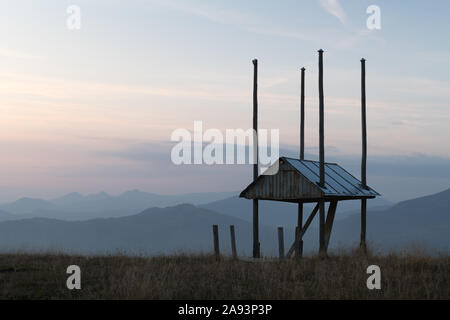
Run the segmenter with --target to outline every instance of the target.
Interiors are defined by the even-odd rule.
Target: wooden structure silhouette
[[[361,89],[362,143],[361,182],[338,164],[325,162],[324,141],[324,101],[323,78],[323,50],[319,50],[319,161],[304,160],[304,85],[305,69],[302,67],[300,105],[301,109],[300,130],[300,158],[296,159],[285,157],[281,157],[261,175],[258,175],[258,161],[253,167],[254,181],[241,192],[240,197],[253,200],[253,258],[260,258],[258,200],[266,200],[298,203],[298,220],[294,242],[290,247],[286,256],[290,257],[295,251],[297,256],[302,256],[303,244],[302,238],[316,215],[319,211],[319,231],[320,255],[326,255],[338,202],[346,200],[361,200],[361,248],[366,251],[366,205],[367,199],[372,199],[379,195],[376,191],[366,185],[366,160],[367,154],[365,72],[365,60],[361,59]],[[254,70],[253,109],[253,122],[255,133],[257,138],[257,59],[253,60]],[[303,203],[317,202],[317,204],[303,225]],[[257,159],[257,139],[256,137],[254,151]],[[328,212],[325,216],[325,203],[329,203]],[[284,255],[284,248],[280,255]]]

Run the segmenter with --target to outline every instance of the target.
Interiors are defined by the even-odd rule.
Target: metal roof
[[[320,165],[319,161],[301,160],[283,157],[284,159],[311,182],[316,183],[325,195],[352,196],[377,196],[381,195],[369,187],[363,188],[362,183],[342,167],[335,163],[325,163],[325,184],[326,188],[320,188],[319,184],[320,180]]]
[[[303,160],[281,157],[274,166],[279,166],[278,172],[273,175],[261,175],[242,192],[240,196],[250,199],[261,199],[298,202],[316,201],[322,199],[355,199],[372,198],[380,195],[376,191],[369,187],[363,187],[362,183],[347,171],[337,164],[333,163],[325,163],[325,188],[321,188],[319,184],[320,180],[320,172],[319,161]]]

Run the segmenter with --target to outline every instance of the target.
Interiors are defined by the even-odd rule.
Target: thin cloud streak
[[[338,0],[320,0],[320,5],[329,13],[337,18],[341,23],[345,24],[347,21],[346,13],[345,12],[340,4]]]

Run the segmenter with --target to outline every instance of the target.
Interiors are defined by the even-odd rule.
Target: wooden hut
[[[240,197],[253,200],[253,258],[260,258],[258,200],[266,200],[298,203],[298,221],[295,240],[288,252],[288,257],[295,251],[301,256],[303,248],[302,238],[315,216],[319,211],[320,253],[326,255],[338,202],[346,200],[361,200],[361,248],[366,251],[366,201],[380,195],[376,191],[366,185],[367,136],[366,131],[366,99],[365,76],[365,59],[361,59],[361,107],[362,143],[361,182],[338,164],[325,162],[324,133],[324,104],[323,81],[323,50],[319,50],[319,161],[304,160],[304,87],[305,68],[302,68],[301,84],[300,149],[300,159],[295,159],[286,157],[282,157],[263,174],[258,176],[258,160],[253,166],[253,182],[241,192]],[[253,127],[257,135],[258,126],[257,71],[257,59],[253,60],[254,70],[253,103]],[[303,225],[303,203],[310,203],[317,202],[315,207]],[[327,215],[325,215],[325,205],[328,201],[329,205]],[[257,160],[258,148],[256,138],[256,146],[254,150]]]
[[[374,198],[380,195],[376,191],[369,187],[363,185],[360,181],[339,165],[335,163],[325,163],[325,187],[320,186],[320,161],[302,160],[285,157],[280,157],[277,162],[270,167],[261,175],[241,192],[240,197],[255,200],[266,200],[288,202],[301,204],[318,202],[301,230],[297,230],[296,241],[290,248],[288,256],[292,255],[295,249],[300,247],[300,242],[307,229],[320,208],[320,203],[329,203],[329,207],[325,223],[320,225],[324,238],[321,247],[321,252],[326,253],[330,238],[338,201],[349,200],[365,200]]]

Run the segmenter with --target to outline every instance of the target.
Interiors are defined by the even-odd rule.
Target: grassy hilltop
[[[305,258],[299,261],[294,260],[235,261],[225,258],[217,263],[213,256],[205,255],[190,256],[184,255],[145,258],[141,257],[109,256],[88,257],[57,254],[0,254],[0,299],[450,299],[450,256],[430,257],[421,254],[389,255],[381,256],[375,255],[363,256],[355,252],[331,256],[327,259],[312,257]],[[81,267],[81,290],[67,290],[66,285],[67,276],[66,270],[72,263]],[[366,281],[369,276],[366,272],[367,266],[374,264],[380,266],[382,290],[367,290]]]

